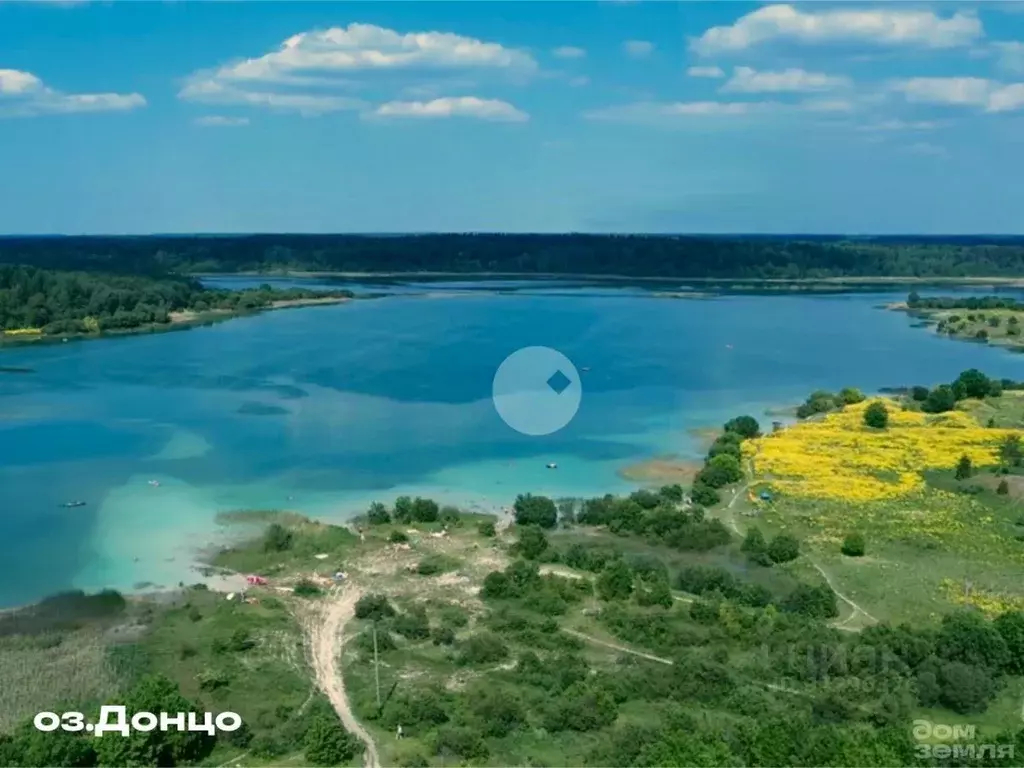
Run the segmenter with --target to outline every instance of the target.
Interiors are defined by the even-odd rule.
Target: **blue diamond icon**
[[[561,370],[557,370],[546,382],[551,389],[557,394],[561,394],[563,392],[572,384],[572,380],[567,377]]]

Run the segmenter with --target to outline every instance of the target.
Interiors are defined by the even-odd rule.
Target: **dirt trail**
[[[312,631],[311,641],[315,674],[320,687],[328,697],[346,729],[362,741],[365,745],[364,768],[381,768],[375,743],[369,733],[362,727],[353,714],[345,689],[340,667],[338,662],[345,626],[354,615],[355,605],[361,594],[359,588],[347,587],[337,592],[333,591],[328,595],[326,607],[316,619]]]
[[[810,561],[813,566],[822,576],[838,598],[847,604],[852,610],[852,614],[843,621],[833,625],[834,628],[848,630],[853,629],[845,626],[852,621],[857,614],[861,614],[875,624],[879,623],[878,620],[851,599],[839,591],[834,582],[827,572],[819,565],[815,561]]]

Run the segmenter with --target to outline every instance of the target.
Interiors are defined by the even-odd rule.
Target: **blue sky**
[[[232,2],[0,3],[0,233],[544,231],[946,233],[1024,233],[1024,3],[757,4],[734,2],[372,2],[368,3]]]

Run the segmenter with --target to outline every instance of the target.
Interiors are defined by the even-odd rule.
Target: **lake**
[[[63,589],[132,588],[197,580],[191,568],[196,550],[221,537],[216,513],[236,509],[289,509],[338,521],[406,492],[485,510],[507,505],[521,492],[579,496],[631,489],[616,473],[625,466],[659,454],[700,455],[689,429],[716,425],[741,412],[764,418],[766,408],[797,404],[813,389],[864,388],[945,382],[975,366],[994,376],[1024,379],[1024,356],[981,345],[945,340],[876,305],[903,298],[903,291],[819,296],[732,295],[702,300],[663,299],[637,288],[511,281],[484,289],[465,282],[353,287],[391,292],[391,297],[257,315],[187,331],[0,350],[0,367],[32,369],[32,373],[0,373],[0,555],[9,575],[0,585],[0,607],[21,604]],[[496,414],[489,395],[495,371],[508,354],[532,344],[554,347],[583,369],[581,410],[566,428],[547,437],[526,437],[507,427]],[[88,506],[66,510],[59,504],[80,498]],[[211,282],[239,286],[247,281],[230,278]]]

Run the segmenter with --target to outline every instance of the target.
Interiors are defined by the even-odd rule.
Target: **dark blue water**
[[[216,512],[239,507],[285,507],[333,518],[351,514],[374,497],[389,500],[399,492],[421,491],[456,500],[507,503],[519,492],[592,493],[625,488],[615,470],[654,454],[695,452],[688,428],[718,424],[734,414],[798,402],[811,390],[855,386],[869,391],[888,386],[948,381],[965,368],[978,367],[995,376],[1024,379],[1024,357],[981,345],[945,340],[912,325],[907,316],[875,308],[903,294],[809,296],[739,296],[702,300],[657,299],[639,288],[535,286],[512,295],[481,294],[427,298],[463,285],[406,286],[401,295],[340,305],[268,313],[189,331],[0,350],[0,366],[32,368],[32,374],[0,374],[0,553],[7,577],[0,585],[0,606],[20,603],[72,585],[129,587],[137,581],[175,582],[185,567],[184,548],[209,541]],[[498,418],[490,402],[491,378],[505,356],[531,344],[555,347],[589,372],[583,375],[583,406],[567,428],[546,438],[529,438],[512,431]],[[89,501],[84,509],[61,509],[58,504],[75,498]],[[543,469],[557,459],[558,473]]]

